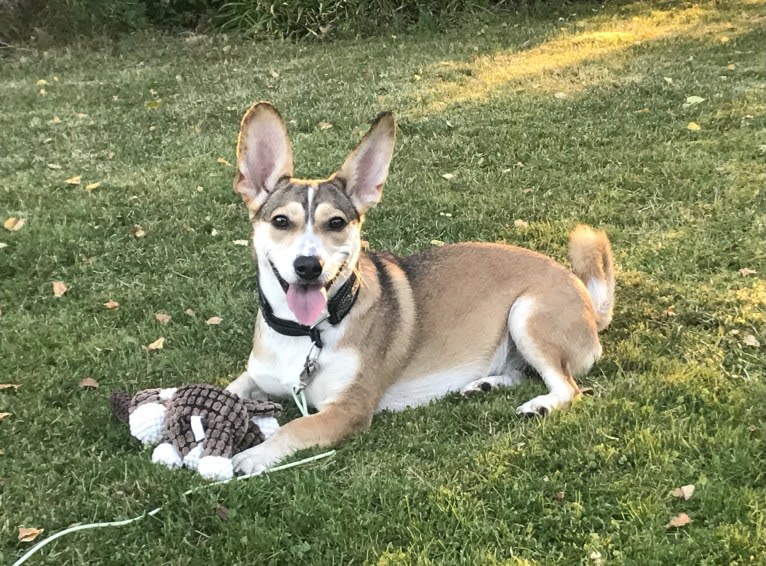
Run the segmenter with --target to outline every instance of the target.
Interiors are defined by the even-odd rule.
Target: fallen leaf
[[[157,312],[154,316],[156,320],[162,324],[166,324],[172,319],[171,315],[161,312]]]
[[[45,79],[41,79],[36,82],[37,86],[44,86],[48,84],[48,83]]]
[[[687,129],[690,131],[695,131],[693,132],[699,131],[702,129],[700,125],[698,123],[694,122],[689,122],[687,125]]]
[[[448,181],[450,181],[454,179],[455,178],[455,174],[451,173],[445,173],[441,175],[442,178]]]
[[[86,377],[81,380],[79,384],[81,388],[99,388],[99,384],[94,378],[90,377]]]
[[[16,390],[22,385],[18,384],[13,384],[7,383],[9,384],[0,384],[0,390],[10,389],[12,388]]]
[[[567,93],[563,92],[557,92],[554,94],[554,98],[559,99],[564,99],[568,97]]]
[[[150,100],[145,102],[145,108],[154,110],[159,109],[162,104],[162,100],[161,99],[157,99],[155,100]]]
[[[696,487],[692,484],[688,484],[675,489],[670,492],[673,497],[689,500],[693,495]]]
[[[272,69],[271,71],[270,69],[270,74],[272,78],[278,78],[280,75],[277,71]]]
[[[163,349],[165,340],[164,337],[159,337],[158,339],[151,343],[144,348],[148,351],[154,351]]]
[[[221,157],[217,158],[217,163],[218,163],[225,166],[231,166],[231,163],[229,162],[225,159]]]
[[[18,542],[31,542],[35,540],[44,530],[44,529],[31,528],[19,527],[18,532]]]
[[[54,297],[60,297],[64,295],[69,289],[66,284],[62,281],[52,281],[52,286]]]
[[[742,341],[745,345],[753,347],[759,347],[760,343],[756,337],[750,333],[745,333],[742,338]]]
[[[104,303],[104,307],[109,310],[115,310],[119,307],[119,303],[118,302],[113,300],[110,300]]]
[[[142,227],[139,225],[135,225],[131,228],[130,233],[130,235],[136,238],[143,238],[146,234]]]
[[[736,65],[732,63],[732,64],[727,65],[727,69],[730,70],[734,70],[736,69]]]
[[[46,96],[47,94],[47,93],[46,89],[42,88],[39,90],[39,94],[42,96]]]
[[[687,108],[691,106],[696,105],[705,101],[705,99],[701,97],[693,95],[694,96],[688,96],[683,104],[683,108]]]
[[[672,85],[674,82],[673,78],[669,77],[663,77],[664,81],[669,85]]]
[[[445,244],[446,243],[440,240],[435,239],[430,241],[430,244],[434,246],[444,246]]]
[[[232,242],[234,245],[241,246],[247,246],[249,245],[249,241],[240,239],[241,240],[235,240]]]
[[[87,184],[85,188],[87,190],[86,191],[90,192],[100,187],[101,183],[102,182],[94,182]]]
[[[330,123],[325,121],[320,121],[318,124],[318,128],[321,130],[325,130],[330,129],[334,126]]]
[[[11,413],[5,412],[0,412],[0,421],[12,415]]]
[[[219,232],[216,228],[212,228],[210,232],[210,235],[215,237],[216,236],[220,233]]]
[[[81,177],[80,175],[76,175],[69,178],[65,180],[66,183],[72,185],[80,185],[81,183]]]
[[[50,169],[54,170],[58,170],[62,169],[62,166],[60,164],[54,163],[48,163],[47,166]]]
[[[183,312],[188,316],[195,316],[195,312],[193,309],[189,308],[188,308]]]
[[[8,247],[8,244],[4,242],[0,242],[0,249],[4,249],[4,248]]]
[[[206,322],[206,324],[211,325],[219,325],[222,321],[222,317],[216,316],[214,316],[209,318]]]
[[[672,517],[665,527],[668,528],[678,528],[683,527],[687,525],[691,522],[691,518],[685,513],[681,513],[673,517]]]
[[[747,277],[751,275],[753,275],[757,273],[758,272],[749,268],[742,268],[737,272],[743,277]]]
[[[22,218],[18,218],[13,216],[9,217],[4,221],[3,226],[6,230],[15,232],[20,230],[25,224],[26,220]]]
[[[730,38],[728,36],[724,35],[719,38],[719,41],[724,44],[729,42],[730,40]]]
[[[60,117],[56,116],[54,116],[51,121],[52,124],[58,124],[62,123],[62,119]]]
[[[514,222],[514,226],[517,228],[526,228],[530,225],[529,224],[528,222],[521,219],[516,219]]]
[[[217,502],[216,507],[216,515],[223,521],[224,521],[228,520],[230,512],[229,509]]]
[[[83,119],[87,117],[88,115],[87,113],[79,112],[76,115],[78,118]]]

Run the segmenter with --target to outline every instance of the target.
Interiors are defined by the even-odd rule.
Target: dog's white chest
[[[301,373],[303,372],[307,356],[312,348],[311,340],[307,337],[297,337],[285,336],[268,329],[261,334],[262,341],[258,349],[263,353],[260,357],[251,353],[247,366],[248,373],[258,387],[271,397],[290,398],[293,390],[301,385]],[[338,329],[333,328],[323,333],[324,347],[318,351],[316,361],[318,368],[308,381],[305,392],[308,403],[319,409],[336,399],[347,387],[354,378],[359,368],[359,361],[357,353],[350,349],[340,349],[336,347]]]

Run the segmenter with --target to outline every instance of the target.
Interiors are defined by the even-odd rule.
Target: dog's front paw
[[[234,455],[233,460],[234,471],[240,475],[258,475],[265,472],[276,464],[280,460],[280,456],[270,449],[266,442],[259,445]]]
[[[567,408],[571,405],[572,397],[565,397],[551,393],[543,395],[540,395],[532,399],[521,405],[516,409],[516,413],[523,416],[545,416],[554,411]]]

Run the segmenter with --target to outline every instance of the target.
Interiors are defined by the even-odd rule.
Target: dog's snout
[[[304,280],[313,280],[319,277],[323,268],[323,263],[318,256],[298,256],[294,262],[294,268],[297,275]]]

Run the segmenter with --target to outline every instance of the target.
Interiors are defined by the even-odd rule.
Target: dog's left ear
[[[382,194],[382,188],[387,176],[394,149],[396,127],[393,115],[389,112],[385,112],[378,115],[369,130],[357,146],[344,162],[337,175],[346,180],[346,192],[361,215],[378,202]]]
[[[259,102],[251,107],[242,118],[237,146],[237,172],[234,184],[235,191],[240,193],[251,213],[257,211],[275,187],[281,177],[292,176],[293,166],[291,145],[284,122],[278,111],[268,102]]]

